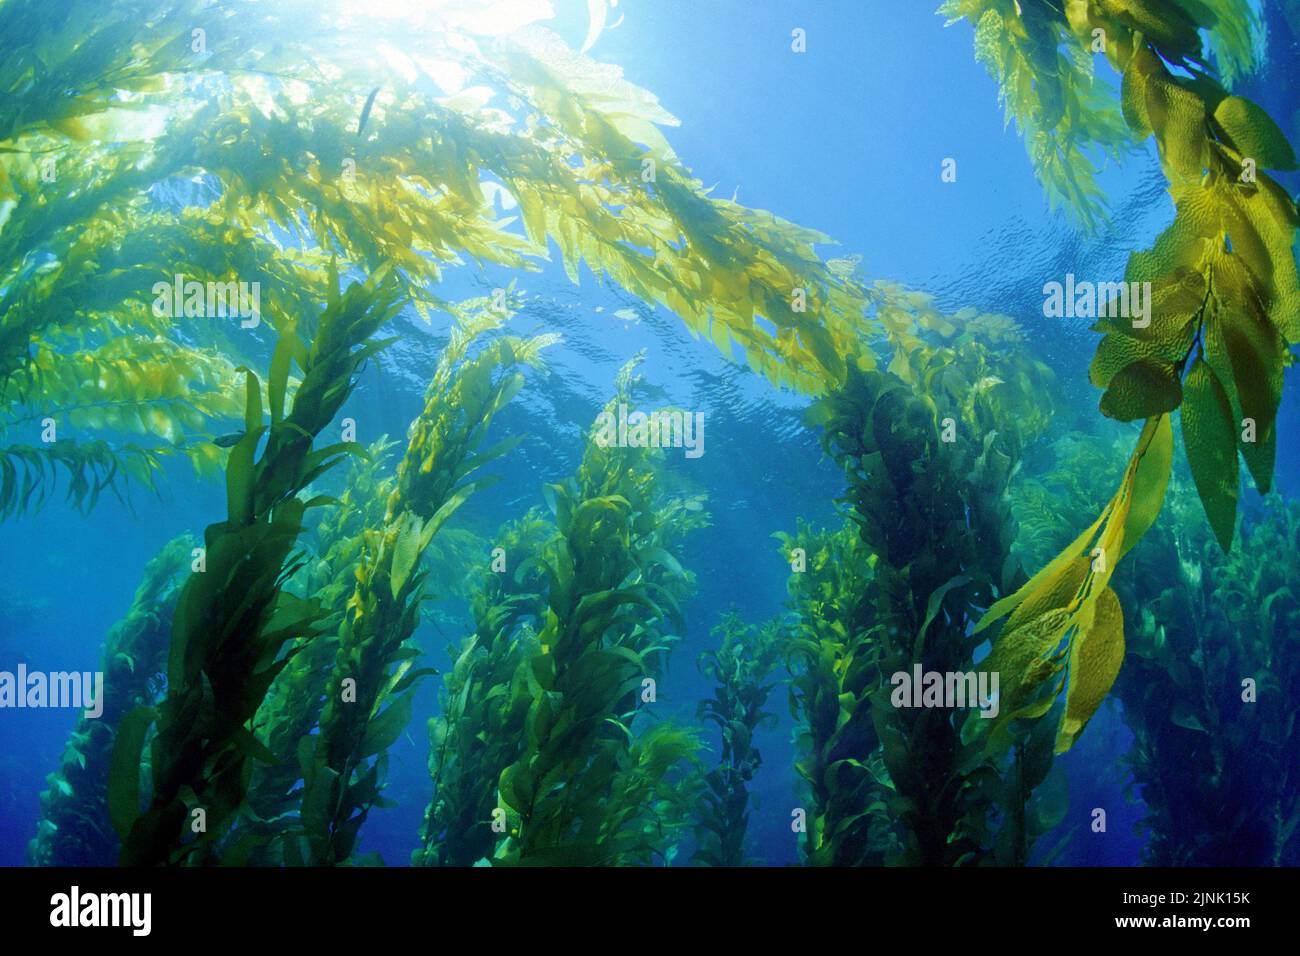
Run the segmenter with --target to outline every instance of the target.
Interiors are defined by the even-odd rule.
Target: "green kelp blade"
[[[1236,517],[1239,476],[1236,437],[1231,405],[1221,382],[1207,363],[1198,357],[1188,374],[1186,382],[1186,399],[1181,413],[1184,444],[1196,486],[1209,522],[1222,549],[1226,552],[1231,549]]]
[[[1116,562],[1121,559],[1148,531],[1161,510],[1172,469],[1173,445],[1172,416],[1165,414],[1148,423],[1142,435],[1148,442],[1140,457],[1133,483],[1132,498],[1125,523],[1122,543]]]
[[[139,799],[139,784],[141,761],[146,735],[158,716],[153,707],[139,706],[127,713],[119,723],[110,760],[107,800],[109,819],[117,835],[125,843],[140,812]]]
[[[1113,683],[1123,656],[1122,614],[1117,614],[1109,581],[1120,558],[1150,526],[1164,496],[1172,454],[1172,438],[1167,415],[1147,420],[1118,490],[1095,525],[1006,602],[1016,601],[1014,612],[981,669],[1000,673],[1002,704],[1018,717],[1038,689],[1060,672],[1064,662],[1054,648],[1068,637],[1068,658],[1072,665],[1067,678],[1067,707],[1057,740],[1058,752],[1069,749]],[[1086,551],[1103,519],[1105,523],[1090,550]],[[998,718],[999,728],[1009,722],[1009,715]],[[1031,716],[1040,716],[1048,707],[1041,706]]]

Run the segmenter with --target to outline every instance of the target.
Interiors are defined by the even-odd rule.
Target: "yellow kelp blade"
[[[1122,607],[1113,589],[1105,588],[1097,600],[1088,605],[1090,621],[1080,627],[1071,644],[1065,709],[1056,738],[1055,751],[1060,754],[1070,749],[1113,685],[1122,664],[1125,650]]]
[[[979,633],[998,620],[1020,607],[1029,596],[1052,588],[1068,570],[1078,556],[1085,551],[1086,545],[1092,541],[1114,504],[1112,499],[1093,524],[1078,537],[1052,561],[1015,592],[994,603],[975,626],[973,633]]]
[[[1117,599],[1108,584],[1118,561],[1150,527],[1162,505],[1172,463],[1172,432],[1168,414],[1147,419],[1120,487],[1095,523],[1018,591],[993,605],[976,627],[977,632],[1004,615],[1012,613],[983,667],[998,672],[1003,705],[1011,715],[1026,716],[1025,705],[1068,664],[1067,705],[1057,740],[1057,752],[1069,749],[1112,685],[1122,662],[1124,642],[1122,618]],[[1068,655],[1056,651],[1061,641],[1068,640]],[[1032,707],[1033,716],[1046,712],[1046,707]]]

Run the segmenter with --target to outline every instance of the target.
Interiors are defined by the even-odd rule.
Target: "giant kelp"
[[[322,619],[319,634],[290,646],[287,664],[274,680],[256,714],[252,727],[260,742],[277,757],[277,762],[255,764],[236,837],[250,830],[261,838],[237,842],[225,851],[230,859],[235,849],[255,855],[256,861],[283,864],[304,857],[297,840],[297,816],[301,801],[299,743],[317,727],[324,704],[326,681],[337,651],[337,635],[354,587],[366,532],[381,525],[391,482],[390,452],[393,443],[382,437],[368,446],[365,457],[354,455],[337,506],[323,510],[313,530],[316,558],[305,562],[289,583],[294,592],[313,595],[328,616]]]
[[[1090,54],[1073,40],[1055,5],[1042,0],[1008,3],[997,0],[945,0],[938,12],[948,17],[947,26],[965,18],[975,27],[975,57],[997,81],[1006,124],[1016,123],[1035,171],[1054,209],[1062,205],[1074,211],[1087,229],[1096,229],[1104,223],[1108,212],[1103,191],[1096,182],[1097,164],[1106,158],[1118,160],[1131,145],[1131,138],[1103,80],[1096,75]]]
[[[1111,22],[1166,40],[1166,49],[1184,55],[1189,65],[1204,66],[1197,28],[1205,28],[1210,55],[1219,63],[1226,85],[1251,72],[1262,57],[1260,20],[1247,0],[1149,0],[1110,2],[1026,0],[946,0],[939,9],[949,25],[964,19],[974,27],[976,58],[997,82],[1007,124],[1014,120],[1053,209],[1064,204],[1091,231],[1104,226],[1108,212],[1104,193],[1095,181],[1100,161],[1121,161],[1143,132],[1128,127],[1107,82],[1097,75],[1093,54],[1107,50],[1113,38],[1106,30]]]
[[[47,777],[49,788],[41,794],[41,819],[36,836],[28,847],[33,864],[59,866],[112,866],[116,861],[120,842],[109,823],[107,798],[110,764],[119,721],[133,708],[155,704],[162,690],[168,640],[173,613],[183,577],[190,567],[194,540],[184,534],[170,541],[146,566],[127,615],[107,634],[104,651],[102,711],[95,718],[81,717],[69,739],[58,768]]]
[[[1145,861],[1161,866],[1284,865],[1297,859],[1298,788],[1294,770],[1299,742],[1289,708],[1297,687],[1297,584],[1293,562],[1260,559],[1261,555],[1286,555],[1296,547],[1296,509],[1272,496],[1242,520],[1243,548],[1225,555],[1198,514],[1197,493],[1184,464],[1176,465],[1164,510],[1112,581],[1128,621],[1128,654],[1114,688],[1134,741],[1124,760],[1146,811],[1139,828],[1146,833]],[[1047,555],[1071,534],[1066,517],[1101,491],[1104,464],[1122,438],[1075,435],[1057,440],[1051,464],[1017,488],[1016,507],[1031,555]]]
[[[471,261],[531,269],[555,247],[574,282],[582,263],[648,301],[662,303],[730,355],[734,344],[771,380],[818,392],[871,355],[859,346],[866,291],[829,268],[813,251],[823,235],[713,196],[683,167],[658,127],[676,122],[650,94],[625,81],[618,70],[574,53],[536,22],[546,8],[493,25],[458,5],[416,12],[402,24],[307,2],[208,4],[199,0],[43,3],[9,0],[1,6],[0,153],[0,381],[4,382],[0,461],[26,466],[26,484],[50,485],[56,460],[73,469],[77,503],[92,503],[84,489],[152,475],[168,455],[183,454],[204,471],[220,466],[221,451],[205,440],[234,409],[236,370],[265,339],[253,328],[231,336],[217,323],[154,313],[147,290],[178,275],[200,283],[259,281],[265,289],[264,318],[276,328],[322,297],[325,256],[367,273],[392,262],[404,294],[426,320],[434,309],[455,309],[434,291],[445,270]],[[38,410],[73,432],[55,447],[21,440]],[[152,356],[138,371],[120,361],[123,349]],[[5,513],[32,499],[25,491],[0,498]],[[117,429],[142,436],[142,451],[123,443]]]
[[[746,845],[751,798],[747,787],[763,761],[753,739],[758,727],[775,716],[763,709],[773,686],[766,682],[778,663],[782,647],[777,621],[758,627],[746,624],[734,609],[725,614],[712,633],[719,646],[701,655],[699,666],[702,673],[715,682],[714,695],[700,702],[699,717],[718,726],[721,746],[718,763],[707,773],[700,821],[696,829],[698,847],[692,859],[697,864],[713,866],[743,866],[749,862]]]
[[[873,640],[873,613],[868,591],[873,557],[852,522],[827,532],[800,521],[792,534],[779,533],[783,557],[794,565],[802,558],[802,568],[787,579],[791,616],[782,637],[789,670],[790,711],[799,719],[796,771],[806,784],[812,811],[805,820],[804,857],[812,865],[880,865],[897,850],[886,803],[891,791],[868,701],[863,700],[869,683],[876,683],[878,652]]]
[[[276,761],[248,727],[275,677],[289,662],[281,651],[292,640],[313,636],[323,615],[318,602],[285,591],[283,583],[301,561],[295,552],[305,509],[325,503],[318,498],[304,502],[299,493],[350,451],[346,442],[314,449],[315,438],[330,423],[351,392],[360,366],[386,343],[370,337],[394,313],[396,291],[383,270],[364,284],[354,283],[341,295],[336,292],[318,320],[281,330],[268,381],[270,425],[266,423],[257,376],[247,371],[245,432],[232,449],[227,466],[227,520],[206,528],[203,570],[193,573],[180,593],[174,615],[167,669],[167,695],[158,708],[140,707],[123,717],[114,749],[109,790],[109,815],[123,843],[121,862],[136,865],[199,860],[236,817],[247,789],[252,759]],[[148,807],[139,810],[139,759],[150,724],[158,727],[151,744]],[[289,370],[296,360],[303,376],[290,401],[287,391]]]
[[[554,525],[535,510],[503,527],[493,538],[495,557],[503,564],[486,568],[470,602],[475,631],[452,651],[453,666],[444,678],[440,714],[429,721],[430,750],[429,767],[434,790],[422,826],[421,847],[412,856],[415,865],[470,866],[492,857],[505,831],[505,809],[500,807],[495,783],[503,771],[521,757],[525,745],[524,726],[529,700],[523,663],[537,652],[536,629],[545,607],[546,577],[538,557],[556,532]]]
[[[408,643],[416,628],[424,572],[419,569],[421,557],[442,526],[475,491],[491,481],[478,470],[518,445],[518,435],[482,449],[492,419],[523,388],[523,367],[540,367],[540,352],[558,337],[550,334],[524,340],[509,336],[497,337],[475,355],[470,352],[477,339],[506,318],[483,299],[462,325],[455,326],[428,388],[424,410],[410,426],[407,449],[399,465],[380,526],[367,532],[353,592],[345,609],[318,734],[304,738],[301,758],[304,783],[301,824],[315,864],[337,864],[348,859],[369,809],[379,798],[386,750],[410,721],[413,682],[422,672],[411,667],[420,650]]]
[[[654,682],[680,625],[680,604],[694,583],[677,558],[683,535],[706,520],[698,498],[665,496],[651,459],[654,449],[601,444],[594,426],[576,476],[546,488],[558,531],[536,559],[546,578],[546,603],[531,650],[520,663],[523,678],[510,689],[524,707],[524,744],[517,758],[499,774],[499,800],[510,826],[509,837],[498,846],[494,858],[498,863],[587,865],[642,862],[672,858],[676,842],[692,818],[694,791],[678,782],[699,741],[693,733],[642,714],[648,680]],[[620,374],[616,393],[607,410],[627,401],[633,384],[631,363]]]
[[[1300,215],[1292,198],[1263,170],[1296,168],[1294,152],[1268,114],[1248,99],[1230,94],[1224,83],[1253,61],[1255,16],[1237,0],[1190,4],[1171,0],[1077,0],[1058,9],[1035,3],[1031,8],[1086,44],[1098,41],[1122,78],[1121,105],[1125,120],[1136,138],[1153,137],[1175,206],[1175,219],[1150,249],[1131,254],[1125,279],[1151,286],[1150,315],[1130,323],[1112,303],[1094,329],[1104,333],[1089,374],[1102,389],[1101,412],[1120,421],[1145,421],[1120,486],[1095,522],[1023,587],[992,605],[977,630],[1006,616],[994,653],[1010,684],[1007,704],[1027,715],[1042,714],[1063,686],[1067,697],[1055,746],[1068,750],[1112,685],[1125,655],[1122,606],[1109,584],[1116,565],[1151,526],[1162,505],[1173,458],[1172,412],[1179,409],[1183,441],[1207,518],[1223,550],[1231,546],[1239,489],[1239,455],[1262,492],[1269,490],[1276,450],[1275,420],[1282,389],[1282,368],[1292,360],[1286,345],[1300,341],[1300,284],[1292,248]],[[1224,82],[1214,76],[1200,31],[1217,38],[1210,48]]]
[[[1300,730],[1296,726],[1293,703],[1300,692],[1300,579],[1293,561],[1260,558],[1293,554],[1300,543],[1300,509],[1270,498],[1262,515],[1242,524],[1242,548],[1225,556],[1195,514],[1196,505],[1186,482],[1171,490],[1170,520],[1158,522],[1115,585],[1130,613],[1129,655],[1115,688],[1135,740],[1127,761],[1147,812],[1140,825],[1148,837],[1144,859],[1155,866],[1295,866],[1300,860]]]
[[[1042,749],[1004,714],[992,721],[945,707],[898,707],[892,700],[892,675],[915,672],[972,673],[977,642],[967,635],[977,608],[1015,580],[1016,567],[1009,559],[1014,530],[1007,492],[1025,442],[1043,427],[1050,409],[1041,400],[1051,373],[1022,351],[1023,334],[1007,319],[966,314],[956,323],[919,298],[913,310],[881,310],[894,358],[887,369],[856,373],[815,407],[811,418],[825,427],[824,444],[848,478],[846,531],[811,539],[814,575],[795,566],[791,588],[798,617],[792,648],[803,664],[794,681],[795,701],[805,713],[806,755],[800,768],[811,784],[815,812],[809,826],[809,860],[825,864],[897,863],[948,865],[980,862],[993,857],[996,825],[1028,827],[1015,806],[1001,808],[1009,795],[1023,806],[1051,764],[1035,754],[1033,774],[1024,774],[1024,749]],[[1017,783],[1008,790],[999,771],[1014,740]],[[795,536],[782,537],[788,555],[805,544]]]

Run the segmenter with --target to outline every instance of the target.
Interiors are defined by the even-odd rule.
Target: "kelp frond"
[[[677,557],[684,530],[703,521],[699,499],[686,499],[677,507],[663,500],[652,449],[603,445],[594,426],[576,476],[546,489],[558,532],[537,559],[548,583],[533,650],[521,661],[525,746],[499,777],[499,798],[511,835],[497,846],[494,859],[498,863],[595,865],[668,859],[689,824],[694,801],[688,762],[698,744],[693,734],[663,723],[640,728],[638,698],[659,674],[680,626],[680,604],[694,584]],[[624,367],[607,410],[630,397],[635,361]],[[665,531],[663,520],[683,523],[681,531]]]
[[[1207,69],[1198,32],[1227,7],[1104,1],[1069,5],[1071,27],[1082,41],[1095,29],[1106,37],[1106,54],[1121,75],[1124,119],[1138,137],[1154,136],[1175,207],[1175,219],[1151,249],[1131,254],[1125,280],[1150,285],[1148,314],[1139,319],[1104,318],[1093,328],[1103,334],[1089,375],[1104,390],[1100,410],[1110,418],[1145,421],[1120,487],[1095,523],[1021,589],[992,605],[980,628],[1010,613],[993,651],[1018,709],[1029,715],[1043,714],[1062,685],[1067,698],[1056,745],[1069,749],[1113,683],[1125,655],[1121,604],[1107,585],[1116,565],[1153,523],[1161,507],[1173,459],[1172,413],[1179,409],[1183,442],[1206,516],[1222,549],[1230,549],[1237,517],[1240,455],[1262,492],[1271,486],[1283,368],[1294,361],[1287,346],[1300,341],[1300,284],[1293,249],[1300,213],[1291,197],[1263,170],[1296,168],[1296,154],[1276,124],[1253,102],[1231,94]],[[1237,64],[1243,47],[1238,39],[1228,41],[1229,61]],[[1167,64],[1183,67],[1191,76],[1176,75]]]
[[[315,635],[323,614],[318,602],[293,595],[283,586],[303,560],[295,551],[305,511],[324,502],[299,498],[304,488],[352,450],[346,444],[314,449],[315,438],[334,418],[354,387],[357,369],[385,343],[368,339],[393,314],[396,290],[383,269],[363,285],[355,282],[341,296],[335,293],[307,343],[291,329],[282,331],[268,379],[269,427],[257,376],[247,371],[245,433],[232,449],[227,466],[227,519],[206,529],[203,570],[191,574],[177,602],[167,669],[167,696],[158,708],[140,707],[123,717],[113,755],[108,800],[110,818],[123,843],[121,862],[142,865],[196,861],[223,836],[242,805],[253,760],[276,761],[249,728],[272,682],[289,661],[280,652],[290,641]],[[154,724],[148,807],[140,810],[139,765],[149,727]],[[286,393],[291,359],[302,368],[301,384],[286,407]],[[200,814],[204,827],[191,825]]]
[[[110,765],[119,720],[135,707],[154,705],[163,686],[168,638],[179,590],[191,565],[194,540],[186,534],[169,541],[146,566],[128,613],[111,629],[104,643],[104,680],[99,713],[93,717],[82,716],[70,736],[58,769],[47,776],[48,789],[41,793],[41,818],[36,837],[29,844],[29,858],[37,866],[114,866],[120,843],[109,822],[107,792],[110,781]]]
[[[304,782],[301,823],[313,864],[332,865],[347,861],[370,808],[379,801],[387,749],[409,724],[413,681],[432,670],[411,667],[420,650],[408,643],[417,625],[424,575],[419,563],[435,535],[469,497],[494,479],[479,476],[479,470],[517,445],[516,437],[480,450],[492,420],[518,393],[526,381],[520,367],[540,367],[540,351],[556,338],[550,335],[524,341],[506,335],[492,338],[474,355],[470,347],[505,318],[488,316],[485,302],[467,308],[467,322],[454,332],[429,386],[424,409],[409,429],[408,443],[387,500],[383,523],[365,533],[363,554],[341,624],[336,654],[329,677],[319,734],[304,738],[302,764]]]

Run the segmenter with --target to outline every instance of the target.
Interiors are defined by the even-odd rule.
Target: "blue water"
[[[1173,212],[1150,148],[1102,176],[1116,214],[1113,229],[1092,241],[1081,241],[1069,220],[1050,215],[1015,128],[1004,129],[995,84],[974,60],[969,25],[945,28],[932,0],[825,0],[815,3],[739,0],[625,2],[625,22],[601,37],[592,55],[619,66],[682,121],[669,139],[697,176],[725,195],[837,237],[822,255],[862,254],[865,272],[934,292],[944,306],[1004,312],[1022,319],[1061,381],[1063,403],[1088,412],[1097,399],[1085,376],[1094,336],[1041,316],[1041,283],[1066,273],[1120,275],[1129,250],[1148,245]],[[565,341],[548,352],[549,377],[534,380],[493,427],[529,438],[498,468],[505,480],[466,505],[459,520],[483,534],[540,501],[540,487],[574,471],[585,431],[610,393],[615,372],[635,351],[646,349],[643,374],[669,404],[706,412],[706,455],[669,463],[708,496],[713,526],[690,539],[684,563],[698,574],[699,590],[686,607],[687,630],[659,687],[659,707],[688,721],[712,687],[694,668],[720,612],[733,605],[755,623],[782,611],[788,567],[775,549],[771,532],[794,528],[796,516],[830,525],[843,481],[800,419],[804,400],[776,393],[757,377],[726,362],[709,343],[693,341],[675,318],[599,283],[585,269],[575,289],[555,267],[519,280],[530,299],[510,331],[559,330]],[[126,612],[147,560],[180,531],[197,532],[224,513],[223,487],[172,467],[157,498],[135,488],[129,509],[109,497],[86,519],[54,501],[38,513],[0,523],[0,667],[22,660],[49,670],[96,670],[104,634]],[[1134,865],[1142,847],[1132,828],[1143,809],[1127,796],[1120,758],[1130,739],[1110,701],[1063,763],[1070,780],[1072,816],[1098,805],[1109,809],[1109,833],[1076,838],[1057,863]],[[0,865],[22,864],[37,822],[44,775],[55,768],[76,715],[66,709],[6,712],[0,761]],[[403,344],[368,372],[344,414],[358,422],[358,441],[405,434],[446,333],[445,324],[428,327],[412,314],[398,321]],[[389,865],[407,863],[430,795],[424,720],[436,710],[437,679],[424,682],[409,733],[390,750],[389,795],[398,806],[371,812],[359,850],[378,852]],[[756,738],[765,762],[755,782],[750,832],[754,855],[770,865],[798,862],[789,809],[798,805],[787,692],[780,684],[768,704],[779,719]],[[1273,19],[1269,66],[1245,91],[1278,115],[1291,116],[1300,102],[1295,49]],[[1279,490],[1294,497],[1300,474],[1293,450],[1300,435],[1300,403],[1291,370],[1280,420]],[[417,635],[438,668],[448,665],[446,646],[462,633],[425,623]],[[556,27],[575,46],[586,32],[583,4],[567,4]],[[490,271],[453,278],[468,291],[495,287],[510,277]],[[945,156],[958,160],[958,182],[941,184],[938,171]],[[808,53],[789,53],[790,29],[807,29]],[[629,307],[641,315],[634,323],[611,315]]]

